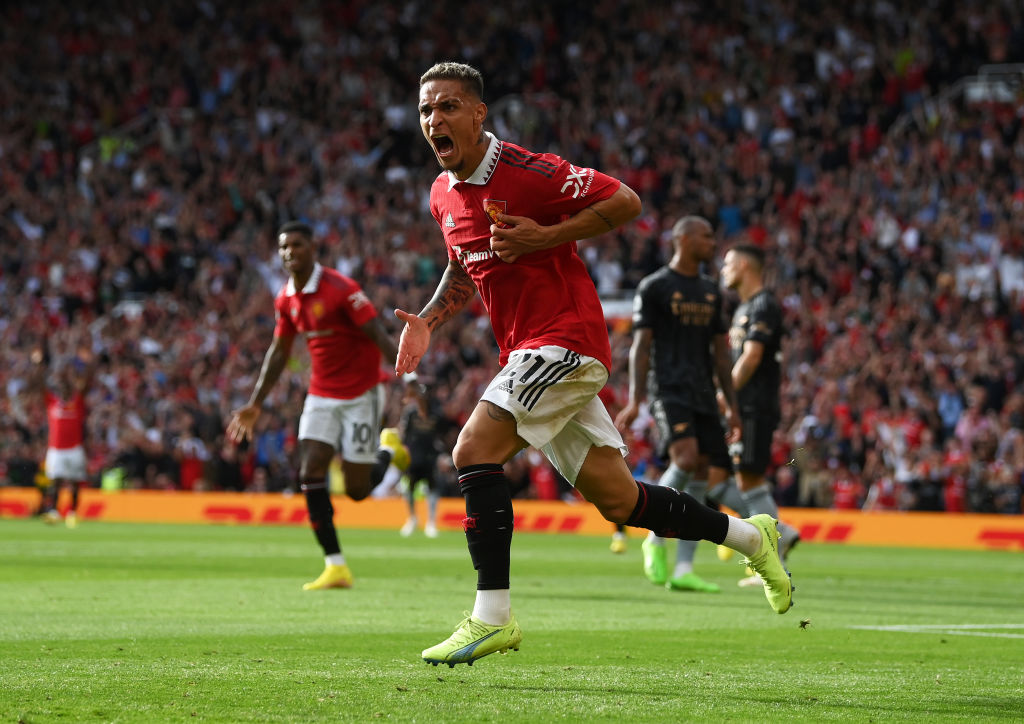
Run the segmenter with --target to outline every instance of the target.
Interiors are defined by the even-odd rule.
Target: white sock
[[[681,561],[677,560],[674,570],[673,577],[674,579],[693,572],[693,565],[692,561]]]
[[[756,526],[741,519],[728,515],[729,527],[723,545],[739,552],[749,557],[756,555],[761,545],[761,531]]]
[[[326,565],[331,566],[340,566],[345,564],[345,559],[342,553],[335,554],[326,555],[325,560]]]
[[[511,619],[510,602],[510,589],[493,589],[491,590],[477,590],[472,617],[488,625],[496,626],[505,625]]]
[[[651,531],[648,535],[646,541],[649,543],[656,545],[664,545],[664,541],[665,539],[656,535]]]

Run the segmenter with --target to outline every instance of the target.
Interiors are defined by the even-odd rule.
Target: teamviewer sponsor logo
[[[489,260],[496,255],[489,249],[482,251],[473,251],[463,250],[459,245],[453,245],[453,249],[459,262],[463,268],[469,271],[470,265]]]

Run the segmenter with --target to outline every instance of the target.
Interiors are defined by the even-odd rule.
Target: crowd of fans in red
[[[415,99],[418,75],[438,59],[461,59],[482,68],[495,134],[621,177],[643,196],[645,215],[622,230],[580,245],[597,285],[609,299],[628,299],[638,280],[666,261],[667,230],[680,215],[698,213],[713,221],[722,245],[751,240],[769,251],[771,285],[785,304],[787,329],[782,418],[772,474],[780,504],[1021,513],[1024,455],[1024,96],[1003,104],[928,101],[984,64],[1024,62],[1024,14],[1014,1],[916,3],[903,0],[839,4],[792,0],[628,3],[434,2],[141,2],[77,7],[50,1],[7,3],[0,13],[0,367],[0,455],[10,485],[28,482],[46,447],[42,403],[26,392],[30,351],[45,345],[55,366],[86,345],[102,360],[91,392],[87,439],[92,469],[130,487],[276,489],[294,485],[294,431],[307,379],[301,358],[269,398],[255,444],[241,451],[224,440],[224,420],[249,395],[272,331],[272,295],[283,281],[273,230],[286,219],[308,220],[323,242],[322,261],[359,280],[397,334],[391,308],[419,309],[431,295],[446,261],[439,233],[424,205],[437,165],[418,132]],[[498,363],[479,302],[439,333],[421,370],[453,423],[463,421]],[[525,495],[556,490],[540,456],[523,455],[510,466]],[[624,395],[629,318],[609,320],[616,362],[609,393]],[[638,472],[653,464],[648,429],[640,427],[631,443]],[[398,383],[387,416],[398,420]]]

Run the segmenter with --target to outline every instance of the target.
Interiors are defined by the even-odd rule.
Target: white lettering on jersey
[[[330,336],[335,334],[335,330],[331,329],[326,329],[322,330],[312,330],[305,332],[304,337],[307,339],[313,339]]]
[[[461,246],[453,245],[453,249],[458,260],[463,267],[468,271],[470,263],[474,263],[487,260],[496,255],[492,250],[481,251],[477,252],[463,251]]]
[[[353,310],[357,310],[366,304],[370,301],[364,292],[360,290],[349,295],[348,298]]]
[[[569,164],[570,169],[565,182],[560,190],[563,193],[571,191],[572,198],[576,198],[588,192],[593,180],[594,170],[583,168],[579,169]]]

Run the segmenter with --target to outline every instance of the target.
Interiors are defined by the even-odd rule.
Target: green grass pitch
[[[472,604],[475,578],[461,533],[403,539],[394,531],[342,530],[343,546],[357,580],[354,589],[303,593],[300,584],[318,575],[323,562],[310,531],[299,527],[247,527],[84,523],[73,531],[34,520],[0,520],[0,722],[312,722],[316,721],[491,722],[1020,721],[1024,716],[1024,554],[803,545],[792,556],[797,605],[783,617],[772,613],[760,590],[735,587],[741,566],[718,561],[710,543],[698,548],[697,572],[723,586],[721,594],[677,593],[650,585],[642,576],[638,537],[624,556],[610,554],[606,537],[519,534],[513,542],[513,605],[525,634],[520,652],[485,657],[471,667],[431,667],[418,658],[421,650],[445,638]]]

